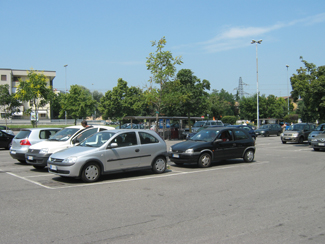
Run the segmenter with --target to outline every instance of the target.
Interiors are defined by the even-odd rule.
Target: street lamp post
[[[288,99],[287,97],[288,103],[288,116],[289,114],[289,96],[290,98],[289,93],[289,86],[288,71],[289,65],[286,65],[287,71],[287,89]]]
[[[259,128],[259,95],[258,80],[258,51],[257,44],[261,44],[262,40],[257,41],[253,40],[252,39],[251,44],[257,43],[256,44],[256,66],[257,82],[257,128]]]
[[[64,64],[65,72],[65,95],[67,92],[67,65],[68,67],[67,63],[65,66]],[[67,111],[65,111],[65,124],[67,124]]]

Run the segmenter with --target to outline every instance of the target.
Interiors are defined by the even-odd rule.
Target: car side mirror
[[[107,147],[110,148],[114,148],[118,147],[118,144],[114,142],[112,143]]]

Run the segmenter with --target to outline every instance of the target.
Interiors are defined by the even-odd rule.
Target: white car
[[[97,132],[105,130],[114,130],[114,127],[106,126],[90,126],[85,128],[81,126],[71,126],[63,129],[47,140],[30,146],[27,153],[25,153],[25,159],[27,163],[33,165],[37,169],[42,169],[47,165],[47,161],[50,156],[54,153],[64,149],[72,147],[81,142],[81,141]]]

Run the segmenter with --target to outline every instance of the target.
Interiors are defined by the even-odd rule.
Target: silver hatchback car
[[[154,173],[161,173],[165,172],[167,165],[167,150],[165,141],[155,132],[150,130],[136,129],[123,129],[121,130],[110,130],[98,132],[87,138],[78,145],[52,154],[47,162],[49,172],[58,175],[65,177],[71,177],[80,178],[85,182],[94,182],[98,180],[102,174],[148,169],[152,169]]]
[[[63,128],[29,128],[27,129],[23,129],[14,137],[12,141],[12,145],[10,149],[10,154],[13,159],[17,159],[18,161],[22,163],[26,163],[25,158],[25,154],[27,153],[30,146],[47,139],[55,134]]]

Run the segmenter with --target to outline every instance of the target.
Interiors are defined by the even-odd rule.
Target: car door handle
[[[140,150],[139,149],[135,149],[135,152],[139,152]]]

